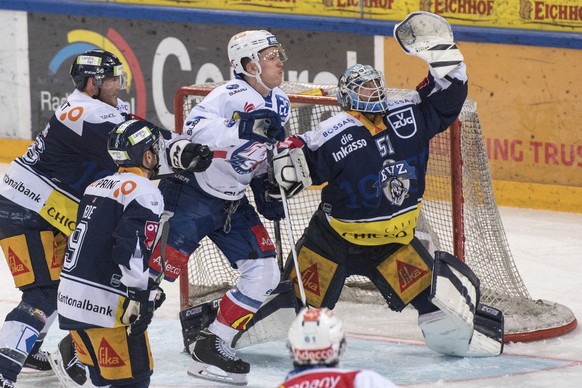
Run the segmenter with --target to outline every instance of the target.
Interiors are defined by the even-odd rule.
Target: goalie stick
[[[297,282],[299,290],[302,306],[306,306],[306,297],[299,266],[298,259],[297,251],[295,245],[296,241],[293,234],[292,226],[290,218],[288,202],[287,201],[287,196],[284,188],[280,187],[281,198],[283,206],[285,217],[285,221],[288,237],[291,242],[291,251],[296,272],[297,278]],[[272,145],[272,151],[273,157],[277,155],[276,145]],[[272,169],[272,166],[269,167]]]
[[[283,252],[281,234],[280,220],[273,221],[273,225],[275,237],[276,257],[279,269],[282,275],[283,271]],[[272,184],[277,184],[277,183],[273,175],[273,147],[267,147],[268,179]]]

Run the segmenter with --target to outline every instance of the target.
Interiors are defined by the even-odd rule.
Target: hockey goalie
[[[421,210],[431,139],[448,128],[459,115],[468,92],[468,79],[462,55],[454,40],[451,26],[443,17],[427,12],[414,12],[395,27],[394,36],[405,52],[418,57],[428,63],[428,75],[409,96],[392,100],[387,97],[383,75],[370,65],[357,64],[347,69],[338,82],[338,99],[343,111],[322,122],[315,129],[286,139],[287,148],[274,157],[274,175],[283,190],[291,197],[303,183],[306,164],[313,184],[327,184],[322,190],[320,204],[297,246],[299,272],[291,260],[287,261],[284,277],[300,285],[302,276],[318,273],[318,288],[305,287],[307,305],[333,308],[338,300],[345,280],[350,275],[366,276],[377,287],[391,310],[400,311],[409,304],[419,312],[418,322],[428,347],[442,354],[458,356],[495,356],[501,354],[503,347],[503,315],[501,311],[480,303],[479,280],[467,265],[448,253],[439,251],[432,255],[415,235],[416,225]]]

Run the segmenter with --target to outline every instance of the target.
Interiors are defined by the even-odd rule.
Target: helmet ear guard
[[[77,56],[74,61],[70,69],[70,73],[73,83],[78,90],[82,90],[86,87],[88,78],[93,77],[96,81],[97,86],[101,87],[105,78],[110,77],[118,77],[120,83],[119,90],[125,90],[127,86],[127,76],[123,68],[122,62],[113,54],[107,51],[101,50],[90,50]]]
[[[356,64],[345,71],[338,81],[338,86],[337,99],[343,109],[369,113],[382,113],[388,110],[388,105],[384,77],[376,70],[372,66],[366,65]]]

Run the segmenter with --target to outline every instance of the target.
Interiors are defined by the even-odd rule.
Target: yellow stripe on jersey
[[[53,190],[47,199],[44,205],[39,211],[39,215],[67,236],[70,236],[76,226],[76,221],[78,205],[77,203],[68,197],[56,190]]]
[[[338,234],[351,243],[364,246],[377,246],[392,243],[408,244],[412,240],[420,211],[420,206],[417,208],[388,220],[360,222],[345,222],[331,217],[330,225]]]

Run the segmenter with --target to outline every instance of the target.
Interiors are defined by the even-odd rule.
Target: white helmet
[[[273,34],[265,30],[251,30],[238,33],[231,38],[228,44],[228,57],[232,67],[237,74],[248,74],[245,70],[243,64],[241,63],[243,58],[249,58],[251,62],[259,64],[259,52],[269,47],[277,47],[279,59],[283,62],[287,59],[285,52]]]
[[[341,320],[334,315],[332,311],[327,308],[306,308],[299,313],[292,324],[290,328],[288,337],[289,345],[295,365],[316,365],[323,364],[332,366],[337,364],[345,349],[345,337],[343,327]]]

